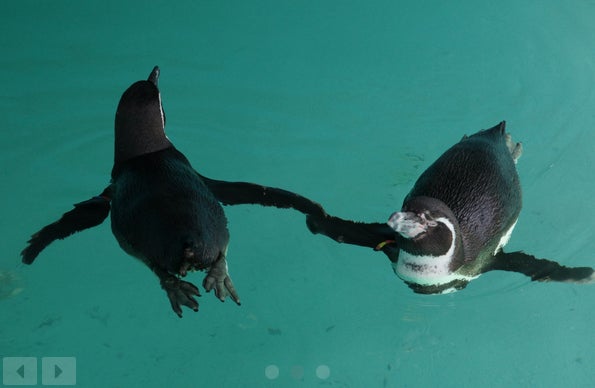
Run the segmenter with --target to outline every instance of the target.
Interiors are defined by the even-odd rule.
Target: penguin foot
[[[181,306],[186,306],[196,312],[197,312],[199,307],[198,303],[193,296],[200,296],[200,293],[197,287],[193,284],[182,280],[171,274],[161,278],[161,286],[166,292],[171,304],[173,310],[181,319],[182,315],[182,311]]]
[[[241,305],[240,300],[228,272],[228,266],[225,257],[222,253],[209,269],[208,273],[203,282],[203,286],[207,292],[209,292],[214,289],[216,297],[223,302],[228,295],[236,304]]]
[[[507,133],[505,136],[506,144],[508,149],[515,164],[516,164],[519,158],[521,157],[523,149],[522,147],[522,143],[518,142],[517,143],[513,142],[511,135]]]

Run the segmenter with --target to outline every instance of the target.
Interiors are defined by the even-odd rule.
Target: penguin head
[[[400,249],[397,261],[393,263],[394,272],[409,284],[434,287],[439,285],[446,284],[457,278],[454,272],[463,265],[464,256],[458,222],[451,210],[442,201],[424,196],[407,199],[401,211],[392,214],[387,223],[397,234],[397,243]]]
[[[172,146],[164,131],[165,123],[165,116],[162,105],[160,93],[158,87],[159,69],[156,65],[146,81],[138,81],[131,85],[123,94],[117,108],[115,120],[115,162],[122,162],[135,157],[167,148]]]

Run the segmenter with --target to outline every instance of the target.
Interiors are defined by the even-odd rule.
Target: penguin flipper
[[[545,259],[540,259],[520,251],[506,253],[501,251],[495,256],[495,260],[488,270],[501,270],[521,273],[531,278],[532,281],[537,281],[544,282],[551,281],[571,283],[590,283],[595,282],[595,269],[588,267],[566,267],[554,261]]]
[[[280,208],[292,208],[304,214],[314,214],[320,216],[325,214],[321,205],[311,200],[296,193],[279,188],[275,188],[247,182],[229,182],[210,179],[198,174],[201,178],[220,202],[225,205],[258,204],[264,206],[268,206]]]
[[[112,187],[110,184],[100,195],[74,205],[74,209],[66,213],[57,221],[46,226],[31,236],[27,246],[21,253],[23,263],[27,264],[31,264],[42,250],[57,239],[63,239],[75,233],[101,224],[109,214],[110,209],[111,193]]]
[[[310,231],[314,234],[322,234],[338,242],[372,248],[375,250],[385,250],[387,246],[395,244],[395,233],[393,229],[385,223],[366,223],[347,220],[326,214],[322,216],[307,215],[307,225]]]

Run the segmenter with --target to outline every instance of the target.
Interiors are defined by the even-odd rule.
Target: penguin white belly
[[[422,255],[414,255],[402,250],[400,251],[398,261],[392,264],[394,272],[403,280],[409,283],[414,283],[423,286],[437,286],[449,283],[456,280],[462,280],[469,281],[478,277],[479,275],[472,277],[450,271],[450,264],[452,260],[455,249],[455,229],[451,222],[445,218],[440,218],[435,220],[444,223],[450,230],[453,236],[452,242],[450,248],[445,254],[440,256]],[[449,289],[442,293],[455,291],[453,289]]]
[[[481,275],[472,276],[468,276],[455,272],[449,271],[449,265],[451,260],[451,256],[414,256],[402,251],[399,255],[399,259],[397,263],[392,264],[394,272],[405,282],[417,284],[423,286],[438,286],[446,284],[456,280],[472,281]],[[447,293],[456,290],[449,288],[441,293]]]
[[[511,235],[515,227],[518,220],[518,218],[511,226],[503,235],[500,240],[494,252],[492,253],[495,255],[509,242]]]

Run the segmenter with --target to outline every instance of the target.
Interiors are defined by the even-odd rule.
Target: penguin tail
[[[487,137],[495,139],[502,137],[506,134],[506,120],[505,122],[504,120],[492,127],[491,128],[482,130],[477,133],[470,136],[464,136],[463,140],[469,137],[480,136]]]

